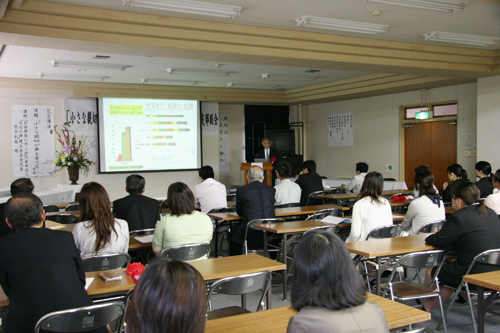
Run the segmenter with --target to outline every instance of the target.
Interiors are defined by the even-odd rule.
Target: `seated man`
[[[243,217],[243,221],[234,232],[231,239],[230,248],[230,255],[242,254],[246,226],[248,222],[255,219],[268,218],[275,218],[274,206],[276,189],[263,183],[264,177],[264,173],[261,167],[257,166],[251,166],[247,173],[248,184],[237,189],[236,200],[237,198],[236,207],[238,215]],[[260,231],[249,229],[247,239],[249,248],[263,248],[263,235]]]
[[[18,193],[25,192],[32,193],[34,189],[34,185],[31,180],[32,179],[26,178],[19,178],[12,183],[10,187],[10,191],[12,196]],[[5,213],[4,211],[6,203],[0,205],[0,238],[1,238],[15,232],[14,228],[8,226],[5,221]]]
[[[302,206],[308,205],[308,197],[312,192],[321,191],[323,190],[323,186],[321,177],[316,172],[316,165],[315,161],[311,160],[306,160],[303,164],[303,171],[301,171],[295,183],[299,185],[302,191],[301,195],[300,204]],[[317,205],[322,204],[322,200],[318,199],[309,199],[309,205]]]
[[[41,200],[31,193],[24,192],[14,195],[7,203],[5,211],[8,224],[15,228],[17,232],[0,239],[0,283],[5,293],[10,299],[9,311],[6,322],[1,324],[7,333],[33,332],[36,323],[43,315],[55,311],[90,305],[92,302],[85,289],[85,273],[80,253],[76,247],[71,233],[64,231],[55,231],[43,228],[45,217]]]
[[[356,164],[356,175],[351,179],[350,183],[346,185],[342,183],[341,188],[345,189],[347,193],[350,193],[359,194],[365,177],[368,171],[368,164],[363,162],[360,162]]]
[[[129,231],[130,231],[154,228],[159,218],[159,201],[155,199],[142,195],[145,191],[145,178],[137,174],[132,174],[126,178],[126,190],[129,194],[128,196],[114,201],[113,204],[113,212],[116,218],[126,220],[129,226]]]
[[[301,190],[300,186],[293,182],[289,179],[291,172],[291,165],[287,162],[279,162],[276,168],[277,177],[280,179],[280,183],[274,187],[276,189],[275,202],[276,205],[286,204],[293,203],[300,203]]]
[[[202,182],[201,184],[196,185],[194,191],[195,203],[195,207],[201,209],[201,212],[206,213],[215,208],[227,207],[227,194],[225,185],[222,184],[214,179],[214,172],[212,167],[207,165],[200,168],[199,172],[199,176]]]

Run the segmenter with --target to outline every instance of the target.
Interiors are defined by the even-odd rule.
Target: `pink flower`
[[[63,145],[63,149],[66,153],[70,154],[68,153],[71,153],[71,147],[68,145]]]

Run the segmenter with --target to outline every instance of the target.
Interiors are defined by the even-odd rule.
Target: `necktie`
[[[265,151],[265,159],[268,160],[269,160],[269,151],[267,148]]]

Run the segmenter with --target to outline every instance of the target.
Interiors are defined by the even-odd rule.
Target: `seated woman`
[[[413,200],[410,204],[402,225],[404,235],[416,235],[422,226],[430,222],[441,221],[445,219],[445,209],[444,204],[434,188],[434,177],[430,171],[424,171],[416,174],[414,179],[415,187],[418,191],[419,195],[417,199]]]
[[[195,210],[195,200],[192,192],[187,185],[181,182],[177,182],[170,185],[168,189],[167,198],[168,207],[171,209],[171,214],[164,217],[156,226],[152,244],[153,251],[158,258],[163,250],[178,246],[192,244],[201,244],[210,243],[213,233],[213,226],[210,218],[205,214]]]
[[[493,176],[492,184],[496,190],[497,188],[497,192],[486,197],[485,202],[486,206],[493,210],[496,214],[500,216],[500,169],[498,169]]]
[[[161,333],[165,332],[188,333],[204,333],[205,327],[207,306],[206,301],[206,291],[203,279],[199,272],[187,263],[174,260],[169,262],[165,260],[159,260],[148,266],[141,276],[134,290],[126,315],[127,333]]]
[[[73,230],[73,235],[76,245],[80,252],[82,258],[86,258],[96,256],[128,253],[129,241],[129,230],[127,222],[124,220],[114,218],[111,209],[110,201],[107,193],[103,186],[95,182],[91,182],[82,187],[79,198],[80,217],[83,222],[77,223]]]
[[[383,226],[393,225],[392,211],[389,201],[381,196],[383,188],[383,178],[381,174],[375,171],[369,173],[365,176],[361,190],[359,195],[360,199],[354,204],[353,209],[351,228],[350,234],[345,243],[360,241],[364,241],[371,230]]]
[[[484,200],[477,204],[479,199],[479,188],[471,182],[462,182],[453,189],[453,206],[457,211],[449,215],[446,223],[441,230],[426,238],[426,243],[439,248],[444,248],[450,246],[457,252],[457,260],[444,264],[438,275],[440,286],[458,287],[465,273],[475,256],[487,250],[500,248],[500,225],[498,217],[495,212],[485,206]],[[474,267],[471,274],[498,270],[497,266],[478,263]],[[424,307],[429,312],[438,305],[438,298],[426,300]],[[443,302],[453,293],[453,289],[442,287],[441,292]],[[426,271],[425,284],[429,285],[436,268]]]
[[[291,300],[293,308],[299,312],[291,318],[287,329],[287,333],[344,332],[389,332],[388,324],[384,312],[380,306],[366,301],[366,290],[363,284],[362,277],[356,269],[345,245],[340,238],[332,233],[313,231],[304,236],[296,247],[294,259],[295,269],[291,290]]]
[[[463,169],[461,165],[457,164],[452,164],[447,169],[447,173],[449,181],[443,184],[443,194],[442,198],[445,203],[452,203],[452,193],[455,186],[464,181],[468,181],[467,176],[467,172]]]
[[[425,171],[431,172],[430,169],[431,168],[427,165],[422,165],[420,166],[419,166],[414,169],[414,173],[415,175],[418,173],[423,172],[427,172]],[[417,199],[419,196],[419,192],[415,184],[414,190],[413,191],[413,195],[414,199]],[[433,187],[436,193],[436,195],[439,195],[439,191],[435,185],[434,183],[433,186]]]
[[[475,173],[479,180],[475,183],[478,187],[480,191],[480,198],[485,198],[489,195],[493,193],[493,187],[491,178],[491,174],[492,168],[489,162],[484,161],[480,161],[475,164]]]

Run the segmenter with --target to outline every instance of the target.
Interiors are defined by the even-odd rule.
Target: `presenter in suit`
[[[268,162],[273,164],[272,181],[272,186],[276,185],[275,184],[276,178],[276,172],[275,174],[276,167],[279,162],[279,152],[276,150],[271,148],[271,142],[269,138],[263,138],[261,142],[262,145],[264,149],[261,150],[257,153],[255,158],[264,159]]]

